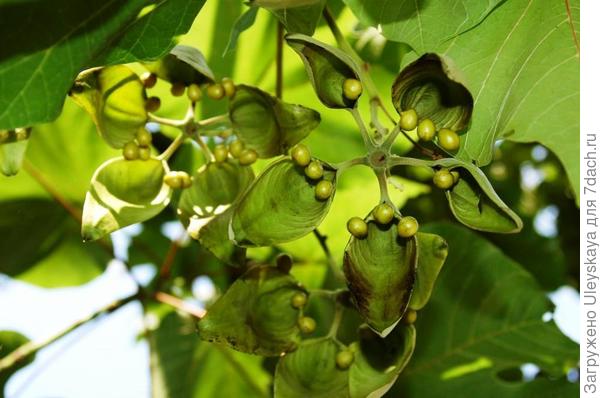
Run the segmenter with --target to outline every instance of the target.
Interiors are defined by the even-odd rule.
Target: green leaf
[[[320,121],[319,113],[309,108],[298,105],[285,103],[265,92],[250,86],[238,85],[234,96],[229,105],[229,114],[235,133],[247,148],[255,150],[261,158],[268,158],[286,153],[293,146],[305,138],[313,130],[317,127]]]
[[[319,22],[324,8],[326,4],[326,0],[306,0],[284,1],[268,1],[254,0],[252,4],[258,6],[265,7],[274,15],[279,19],[289,33],[298,33],[310,36],[314,33]]]
[[[136,0],[124,2],[93,0],[84,3],[67,0],[59,0],[50,2],[33,2],[0,5],[0,37],[4,37],[0,60],[0,80],[2,84],[0,91],[0,128],[10,129],[50,121],[57,117],[60,112],[65,96],[69,90],[75,77],[82,69],[92,66],[98,54],[105,50],[108,44],[125,32],[126,28],[148,2],[143,0]],[[22,24],[26,18],[27,24]]]
[[[199,322],[198,326],[201,339],[211,342],[223,343],[239,351],[266,356],[277,356],[282,353],[294,350],[300,341],[300,333],[297,325],[297,321],[300,314],[298,309],[291,306],[291,299],[295,294],[305,291],[294,278],[274,267],[266,265],[259,265],[251,268],[235,282],[219,300],[209,308],[207,315]]]
[[[392,87],[392,102],[399,113],[405,110],[415,109],[420,119],[427,118],[433,121],[437,129],[448,128],[457,131],[465,129],[470,121],[473,108],[473,99],[470,92],[466,89],[461,79],[460,72],[443,57],[435,54],[426,54],[405,67],[396,78]]]
[[[349,374],[348,370],[340,370],[336,365],[336,354],[343,349],[341,343],[329,338],[305,340],[297,350],[282,357],[279,361],[276,369],[274,385],[274,394],[276,398],[302,398],[306,397],[317,398],[326,398],[330,397],[343,398],[349,398],[348,383]]]
[[[239,35],[252,26],[255,22],[257,13],[259,9],[258,7],[251,7],[239,17],[236,21],[230,35],[229,40],[225,49],[223,53],[225,55],[229,53],[234,51],[236,48]]]
[[[28,144],[27,138],[26,140],[0,145],[0,171],[6,176],[12,176],[17,174],[21,167]]]
[[[530,274],[482,237],[461,227],[444,224],[434,224],[421,229],[445,236],[451,249],[444,269],[441,273],[430,302],[420,313],[415,326],[421,335],[411,361],[401,376],[395,392],[403,391],[403,396],[423,398],[445,396],[526,397],[557,394],[563,396],[557,391],[569,391],[569,383],[564,378],[565,371],[578,363],[579,347],[562,334],[552,321],[543,321],[542,316],[552,309],[552,305]],[[525,363],[535,363],[544,372],[532,382],[515,381],[509,384],[497,375],[503,371],[517,367]]]
[[[325,201],[318,200],[315,196],[315,188],[316,182],[305,176],[303,168],[297,166],[287,157],[274,162],[262,172],[242,197],[236,207],[229,228],[229,238],[239,245],[244,246],[264,246],[291,241],[299,238],[313,231],[321,222],[327,214],[335,193],[336,172],[330,166],[323,164],[325,170],[323,178],[334,183],[334,193]]]
[[[355,360],[350,368],[349,381],[350,398],[359,398],[368,397],[373,398],[383,396],[391,387],[409,361],[415,348],[416,336],[415,328],[411,325],[407,326],[402,325],[395,328],[393,332],[385,338],[379,337],[364,325],[359,331],[360,339],[355,355]]]
[[[0,332],[0,361],[9,354],[21,346],[31,341],[25,336],[17,332],[4,330]],[[10,377],[20,369],[30,364],[35,358],[35,353],[25,357],[17,364],[13,367],[7,370],[0,372],[0,398],[4,398],[5,396],[4,388]]]
[[[291,34],[286,36],[286,40],[292,49],[298,53],[304,64],[310,80],[321,102],[328,107],[333,108],[343,108],[350,109],[356,106],[357,100],[350,100],[343,95],[343,85],[346,79],[354,79],[359,80],[359,68],[351,57],[340,50],[303,34]]]
[[[82,233],[84,240],[95,240],[107,234],[129,225],[147,220],[161,212],[169,203],[172,191],[162,180],[168,169],[167,163],[154,158],[146,161],[140,160],[129,161],[122,158],[114,158],[101,165],[92,178],[91,185],[86,196],[83,210]]]
[[[448,244],[441,236],[419,232],[417,235],[418,249],[417,271],[414,288],[409,304],[410,309],[421,310],[428,302],[434,287],[436,281],[448,254]]]
[[[185,34],[189,29],[197,15],[207,0],[169,0],[157,2],[146,7],[142,13],[127,28],[125,33],[111,44],[110,48],[98,58],[98,64],[102,65],[117,64],[123,64],[135,61],[156,59],[165,55],[176,43],[175,38],[180,35]]]
[[[204,56],[200,50],[190,46],[178,45],[171,50],[169,54],[157,61],[143,64],[149,71],[156,74],[160,78],[170,82],[175,82],[182,83],[186,85],[194,84],[204,84],[215,80],[214,74],[207,64]]]
[[[418,246],[417,240],[413,238],[407,239],[399,237],[397,231],[397,220],[385,226],[380,225],[369,218],[367,219],[368,233],[365,238],[351,237],[344,253],[344,273],[348,287],[352,295],[358,311],[369,326],[382,337],[386,336],[393,330],[404,314],[408,306],[415,282],[416,274]]]
[[[82,73],[77,79],[70,94],[77,103],[88,112],[97,127],[98,131],[108,144],[115,148],[121,148],[128,142],[133,141],[137,131],[144,126],[147,120],[145,105],[146,96],[143,84],[137,75],[126,66],[120,65],[97,69],[93,69]]]

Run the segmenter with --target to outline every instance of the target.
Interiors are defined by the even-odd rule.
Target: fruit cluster
[[[308,147],[302,144],[298,144],[291,150],[291,157],[297,166],[304,167],[304,172],[307,177],[312,180],[318,181],[315,187],[315,197],[319,200],[327,200],[333,192],[333,186],[332,182],[321,178],[324,176],[324,168],[320,161],[316,159],[312,159],[310,151]]]
[[[427,118],[419,120],[417,112],[413,109],[409,109],[400,113],[401,118],[399,124],[401,129],[405,131],[411,131],[416,128],[419,139],[426,142],[431,141],[437,136],[437,142],[440,147],[448,151],[455,151],[459,149],[460,145],[460,138],[454,130],[447,128],[442,128],[438,130],[432,120]]]

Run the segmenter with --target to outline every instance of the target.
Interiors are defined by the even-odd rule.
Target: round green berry
[[[26,140],[29,136],[29,133],[27,129],[25,128],[17,128],[15,131],[15,137],[17,141],[22,141]]]
[[[402,217],[397,226],[398,234],[401,237],[405,238],[409,238],[413,236],[417,233],[419,226],[418,222],[413,216]]]
[[[149,72],[145,72],[141,77],[142,82],[145,88],[152,88],[156,85],[157,81],[157,76],[153,73]]]
[[[215,100],[219,100],[223,98],[225,95],[225,91],[222,85],[217,83],[208,86],[206,90],[207,92],[208,97]]]
[[[441,189],[448,189],[453,186],[455,182],[453,177],[449,170],[445,169],[440,169],[434,173],[433,182],[435,186]]]
[[[394,217],[394,212],[393,208],[389,205],[385,203],[380,203],[373,211],[373,216],[376,222],[382,225],[385,225],[391,222]]]
[[[344,81],[343,86],[343,93],[346,98],[350,100],[355,100],[359,98],[362,92],[362,83],[358,80],[353,78],[349,78]]]
[[[293,148],[291,152],[291,156],[294,162],[298,165],[302,167],[306,166],[310,163],[311,159],[311,155],[310,151],[308,147],[302,144],[298,144]]]
[[[221,83],[223,87],[225,94],[228,98],[230,98],[234,96],[236,90],[235,85],[232,79],[225,77],[227,78],[223,78]]]
[[[218,144],[220,145],[216,145],[213,152],[215,159],[216,162],[223,162],[227,159],[228,155],[228,150],[226,146],[222,144]]]
[[[238,160],[240,164],[245,166],[253,164],[257,159],[258,157],[257,152],[252,149],[244,149],[240,154]]]
[[[460,177],[460,173],[458,171],[454,170],[450,172],[454,180],[454,184],[455,184],[459,181]]]
[[[445,128],[442,128],[438,133],[438,142],[441,147],[445,150],[450,151],[456,151],[460,146],[460,138],[457,133],[453,130]]]
[[[163,182],[170,187],[174,189],[178,189],[182,188],[183,184],[183,182],[180,174],[176,171],[171,171],[166,174],[163,178]]]
[[[160,108],[161,102],[160,98],[159,98],[155,96],[151,97],[146,100],[145,107],[146,111],[151,112],[155,112]]]
[[[139,147],[139,159],[144,160],[144,161],[150,159],[151,155],[151,151],[149,147]]]
[[[229,153],[235,158],[239,158],[244,149],[244,144],[239,140],[234,140],[236,141],[232,141],[229,145]]]
[[[407,310],[403,316],[402,321],[403,323],[407,325],[414,324],[417,318],[417,313],[415,310],[411,309],[407,309]]]
[[[305,175],[309,178],[313,180],[317,180],[321,178],[322,178],[324,172],[323,167],[319,161],[317,160],[313,160],[306,166],[305,171]]]
[[[425,119],[420,121],[417,127],[417,134],[419,138],[423,141],[431,141],[435,137],[436,131],[434,123],[429,119]]]
[[[135,139],[136,139],[138,145],[142,147],[147,147],[151,144],[152,140],[152,136],[150,132],[148,132],[145,128],[141,127],[136,133]]]
[[[348,220],[347,225],[347,229],[354,237],[359,238],[363,238],[367,236],[368,231],[368,227],[366,222],[362,219],[358,217],[353,217]]]
[[[182,96],[185,93],[186,87],[183,83],[173,83],[170,90],[172,95],[176,97]]]
[[[308,298],[307,300],[307,295],[304,293],[297,293],[292,297],[291,302],[292,307],[299,309],[304,307],[306,305]]]
[[[202,94],[202,91],[199,85],[195,84],[191,84],[188,88],[187,91],[187,95],[190,101],[194,102],[198,102],[201,98]]]
[[[320,180],[317,184],[315,188],[315,197],[320,200],[327,200],[331,195],[333,191],[333,185],[330,181],[324,180]]]
[[[301,332],[305,334],[309,334],[315,331],[316,327],[316,323],[314,319],[309,317],[304,316],[299,318],[297,323],[299,328]]]
[[[410,131],[417,127],[418,119],[418,115],[414,109],[410,109],[402,112],[401,111],[400,118],[401,116],[400,123],[401,130]]]
[[[183,171],[178,171],[176,172],[179,177],[181,181],[181,187],[183,188],[187,188],[191,187],[192,183],[192,180],[188,173],[187,173]]]
[[[348,369],[352,364],[354,361],[354,353],[350,350],[343,350],[339,352],[338,352],[336,356],[336,364],[339,369],[344,370]]]
[[[122,152],[123,156],[126,160],[134,160],[139,158],[139,148],[136,144],[135,142],[131,141],[124,145]]]

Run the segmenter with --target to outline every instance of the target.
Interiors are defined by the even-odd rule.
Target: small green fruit
[[[147,99],[145,104],[145,108],[147,112],[156,112],[160,107],[161,103],[160,98],[154,96]]]
[[[456,151],[460,146],[460,138],[457,133],[453,130],[445,128],[442,128],[438,133],[438,142],[441,147],[445,150],[450,151]]]
[[[185,93],[186,87],[183,83],[173,83],[170,90],[172,95],[176,97],[182,96]]]
[[[144,160],[144,161],[150,159],[151,155],[151,151],[149,147],[139,147],[139,159]]]
[[[417,127],[418,119],[418,115],[414,109],[410,109],[402,112],[401,111],[400,118],[401,116],[400,123],[401,130],[410,131]]]
[[[402,322],[407,325],[414,324],[417,318],[417,313],[415,310],[411,309],[407,309],[402,319]]]
[[[157,76],[154,74],[149,72],[145,72],[141,77],[142,82],[145,88],[152,88],[156,85],[157,81]]]
[[[455,184],[459,181],[460,177],[460,173],[458,171],[454,170],[452,172],[451,170],[451,175],[452,175],[454,180],[454,184]]]
[[[325,180],[321,180],[317,184],[315,188],[315,197],[320,200],[327,200],[331,195],[333,191],[333,184],[329,181]]]
[[[315,180],[322,178],[324,172],[323,168],[321,164],[318,160],[314,160],[309,163],[305,169],[305,175],[309,178]]]
[[[368,227],[366,222],[362,219],[358,217],[353,217],[348,220],[347,225],[347,229],[354,237],[359,238],[363,238],[367,236],[368,231]]]
[[[142,147],[147,147],[151,144],[152,140],[152,135],[146,129],[142,127],[136,132],[136,140],[138,145]]]
[[[417,134],[419,138],[423,141],[431,141],[435,137],[436,131],[434,123],[429,119],[425,119],[420,121],[417,127]]]
[[[301,332],[305,334],[309,334],[315,331],[316,327],[316,323],[314,319],[309,317],[303,316],[298,319],[298,326]]]
[[[350,350],[343,350],[339,352],[338,352],[336,356],[336,364],[339,369],[344,370],[348,369],[352,364],[354,361],[354,353]]]
[[[350,100],[355,100],[359,98],[362,92],[362,85],[360,81],[356,79],[351,78],[345,80],[343,84],[343,93],[346,98]]]
[[[168,173],[163,177],[163,182],[170,187],[174,189],[178,189],[182,188],[183,184],[183,182],[180,173],[176,171],[172,171]]]
[[[228,78],[223,78],[221,83],[223,87],[225,94],[228,98],[230,98],[234,95],[236,90],[235,85],[232,79]]]
[[[308,147],[302,144],[298,144],[292,149],[291,154],[293,161],[298,165],[302,167],[306,166],[310,163],[311,159],[311,155],[310,151]]]
[[[124,145],[122,152],[123,156],[126,160],[134,160],[139,158],[139,149],[135,142],[131,141]]]
[[[291,303],[292,307],[299,309],[304,307],[306,305],[307,301],[307,295],[303,293],[296,293],[292,298]]]
[[[405,238],[409,238],[413,236],[417,233],[419,226],[418,222],[415,218],[411,216],[401,218],[399,222],[397,228],[399,236]]]
[[[228,150],[226,146],[222,144],[218,144],[220,145],[216,145],[213,152],[215,159],[216,162],[223,162],[227,159],[228,155]]]
[[[179,171],[177,172],[180,179],[181,180],[182,188],[188,188],[192,186],[192,180],[188,173],[181,171]]]
[[[435,186],[441,189],[448,189],[452,187],[455,183],[453,175],[446,169],[440,169],[434,173],[433,182]]]
[[[244,149],[244,144],[239,140],[235,140],[229,144],[229,153],[235,158],[239,158]]]
[[[192,84],[188,87],[187,91],[187,95],[190,101],[195,102],[197,102],[201,99],[202,93],[201,87],[196,84]]]
[[[257,152],[251,149],[243,149],[238,159],[240,164],[245,166],[253,164],[257,159],[258,157]]]
[[[206,90],[207,90],[207,94],[209,98],[216,100],[218,100],[222,99],[225,95],[225,91],[222,85],[217,83],[208,86]]]
[[[29,136],[29,133],[27,129],[25,128],[17,128],[15,131],[15,137],[17,141],[22,141],[26,140]]]
[[[382,225],[385,225],[391,222],[394,217],[394,212],[393,208],[389,205],[385,203],[380,203],[373,211],[373,216],[376,222]]]

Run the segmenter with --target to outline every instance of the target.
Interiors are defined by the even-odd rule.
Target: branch
[[[174,308],[190,315],[198,319],[200,319],[204,317],[206,313],[205,309],[198,308],[186,302],[179,298],[163,292],[158,291],[154,294],[153,298],[157,301],[168,305]]]
[[[136,292],[135,294],[115,301],[109,304],[95,312],[76,322],[65,329],[50,337],[39,342],[35,342],[31,341],[21,346],[0,360],[0,372],[16,365],[23,360],[43,348],[56,341],[83,325],[101,316],[102,315],[109,314],[129,303],[139,298],[139,293]]]
[[[326,242],[327,238],[326,236],[321,234],[316,228],[313,232],[326,256],[329,266],[332,272],[336,278],[343,281],[344,277],[338,268],[336,263]]]

